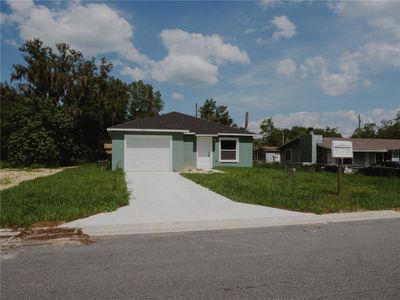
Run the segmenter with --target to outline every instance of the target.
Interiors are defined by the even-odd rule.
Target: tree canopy
[[[380,126],[375,123],[366,123],[361,127],[355,130],[352,136],[354,138],[385,138],[400,139],[400,110],[396,115],[396,117],[392,120],[382,120]]]
[[[161,98],[161,93],[158,91],[154,92],[153,87],[149,84],[144,84],[141,80],[136,82],[132,82],[129,86],[128,92],[129,94],[129,99],[128,110],[129,118],[132,119],[147,117],[151,117],[158,116],[159,112],[163,109],[164,103]]]
[[[261,139],[260,143],[264,145],[273,146],[280,146],[286,142],[299,136],[308,135],[312,130],[314,134],[322,135],[326,137],[341,137],[341,135],[338,131],[338,128],[324,127],[326,128],[314,128],[310,127],[294,126],[290,129],[283,129],[275,127],[272,118],[267,118],[262,121],[260,125],[260,131]]]
[[[30,165],[34,164],[47,165],[69,164],[82,161],[91,161],[104,156],[103,143],[109,139],[106,129],[111,126],[135,118],[156,116],[164,108],[159,90],[154,92],[152,86],[139,81],[128,84],[110,76],[112,64],[105,59],[98,61],[93,58],[87,60],[81,52],[75,50],[65,43],[56,44],[54,48],[45,45],[38,38],[24,43],[20,49],[23,55],[24,63],[14,65],[10,80],[11,84],[1,82],[1,158],[20,165]]]
[[[238,127],[236,126],[238,125],[234,124],[233,120],[230,116],[226,106],[222,105],[217,105],[216,101],[213,98],[205,100],[204,104],[199,108],[200,116],[203,120],[204,119],[220,123],[226,125],[234,127]]]

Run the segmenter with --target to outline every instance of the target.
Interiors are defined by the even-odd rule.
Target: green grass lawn
[[[294,174],[289,174],[283,170],[258,167],[253,168],[220,168],[225,174],[182,174],[187,178],[233,200],[246,203],[255,204],[304,212],[324,213],[348,211],[378,210],[391,209],[400,209],[400,180],[395,178],[368,177],[361,175],[344,175],[344,193],[340,197],[336,195],[336,174],[325,172],[312,172],[298,171]]]
[[[121,171],[104,171],[98,168],[94,165],[89,164],[74,168],[70,168],[51,176],[39,178],[29,181],[22,182],[18,186],[4,190],[0,192],[1,202],[0,227],[4,227],[27,226],[38,222],[49,221],[69,221],[102,212],[109,212],[128,204],[128,194],[123,172]]]

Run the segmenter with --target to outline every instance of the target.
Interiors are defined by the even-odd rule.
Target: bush
[[[366,167],[368,168],[363,168],[358,170],[358,172],[364,175],[370,176],[389,177],[396,177],[400,178],[400,170],[399,168],[381,167]]]
[[[55,142],[54,138],[52,138],[51,133],[45,129],[40,127],[40,123],[36,122],[29,122],[26,127],[20,128],[12,134],[11,134],[8,146],[8,160],[15,165],[30,165],[34,164],[45,165],[54,165],[58,160],[60,155]]]

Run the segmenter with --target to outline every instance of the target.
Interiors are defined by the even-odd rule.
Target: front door
[[[211,137],[197,137],[197,168],[200,169],[211,169],[212,167],[212,160],[211,162],[212,156],[212,142]]]

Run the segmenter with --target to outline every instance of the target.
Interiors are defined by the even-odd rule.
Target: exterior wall
[[[183,169],[184,163],[184,150],[183,133],[176,133],[154,132],[117,132],[113,131],[109,133],[112,140],[112,170],[120,169],[124,169],[124,141],[125,135],[163,135],[172,136],[172,167],[173,171],[179,171]]]
[[[266,152],[265,155],[265,162],[269,163],[280,162],[281,160],[281,156],[279,152]]]
[[[289,144],[285,146],[280,148],[283,157],[285,154],[286,150],[291,150],[292,154],[292,158],[288,162],[286,156],[282,161],[286,163],[314,163],[314,164],[318,162],[318,149],[317,144],[322,141],[322,135],[315,135],[309,134],[311,135],[301,136],[296,140]]]
[[[239,162],[219,162],[219,137],[213,138],[213,167],[220,166],[225,166],[248,167],[253,167],[253,160],[252,156],[253,152],[253,138],[247,136],[245,137],[239,137]],[[227,138],[238,138],[235,136],[220,136]]]
[[[196,156],[197,147],[196,142],[196,136],[194,135],[184,135],[183,144],[184,142],[184,158],[183,169],[196,168],[197,159]]]
[[[302,155],[307,157],[305,149],[303,148],[305,143],[299,139],[281,148],[281,152],[283,157],[282,162],[287,163],[297,163],[304,162],[304,156],[302,159],[301,155]],[[291,151],[291,158],[292,159],[288,160],[287,154],[286,156],[287,151]]]
[[[391,161],[398,162],[400,161],[400,151],[393,151],[392,154]]]
[[[195,135],[185,135],[182,133],[148,132],[119,132],[113,131],[109,133],[112,140],[112,169],[115,170],[124,168],[124,143],[125,135],[165,135],[172,136],[172,170],[178,172],[188,168],[196,168],[197,159],[196,156],[196,152],[197,148]],[[253,163],[252,155],[253,145],[253,137],[239,137],[239,162],[235,163],[227,162],[219,162],[219,138],[215,137],[214,136],[212,145],[213,159],[213,166],[229,166],[252,167]]]
[[[315,164],[317,162],[318,154],[317,156],[318,143],[321,143],[323,138],[323,136],[321,135],[316,135],[312,134],[311,136],[310,134],[311,140],[311,162]]]
[[[178,172],[182,170],[184,166],[184,150],[183,133],[173,133],[172,136],[172,170]]]
[[[319,147],[317,149],[317,163],[320,164],[335,164],[336,162],[334,158],[332,158],[331,151],[331,150],[326,149]]]
[[[125,168],[124,167],[124,133],[122,132],[116,132],[112,131],[114,132],[109,132],[109,134],[112,140],[112,170],[121,169]]]

